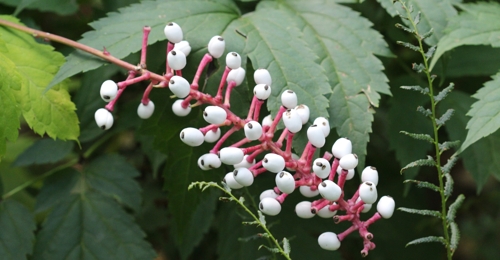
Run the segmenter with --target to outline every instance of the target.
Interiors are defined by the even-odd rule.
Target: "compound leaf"
[[[44,92],[45,88],[52,79],[59,68],[64,62],[64,57],[59,53],[54,51],[50,45],[36,43],[32,36],[25,33],[4,27],[0,27],[0,34],[8,51],[3,53],[2,62],[10,62],[20,78],[20,88],[15,90],[14,95],[19,108],[21,108],[22,114],[29,126],[38,134],[42,135],[47,134],[52,138],[76,140],[79,134],[78,119],[75,112],[75,105],[71,102],[69,94],[65,89],[65,82],[59,84],[49,91]],[[18,21],[7,16],[1,16],[2,18],[11,21],[16,22]]]
[[[16,159],[13,163],[14,166],[25,166],[35,164],[55,163],[62,159],[72,151],[74,144],[73,142],[49,139],[45,138],[37,141],[32,145],[22,152]]]
[[[456,47],[464,45],[490,45],[494,47],[499,47],[500,45],[498,39],[500,36],[500,22],[498,18],[500,15],[500,4],[495,2],[477,2],[479,3],[461,4],[460,6],[464,11],[457,16],[449,17],[449,24],[447,30],[447,34],[440,39],[438,45],[435,55],[430,64],[431,71],[438,59],[446,52]]]
[[[36,228],[35,218],[31,211],[30,211],[17,201],[11,199],[0,202],[0,242],[0,255],[6,259],[27,259],[27,255],[32,254],[34,238],[34,231]]]
[[[429,158],[425,159],[422,159],[416,160],[408,164],[404,167],[401,169],[400,173],[402,173],[408,169],[413,167],[428,166],[435,166],[435,161],[432,157],[428,155],[427,157]]]
[[[480,139],[497,131],[500,127],[500,107],[497,105],[500,100],[500,73],[495,74],[497,75],[492,76],[493,80],[485,83],[484,87],[480,89],[477,93],[472,96],[478,100],[471,107],[470,111],[466,114],[472,117],[467,124],[468,134],[461,148],[462,151],[468,148],[472,144]]]
[[[419,244],[423,243],[427,243],[436,242],[441,243],[444,245],[446,245],[446,241],[443,237],[429,236],[427,237],[420,238],[409,242],[406,246]]]
[[[409,213],[413,214],[417,214],[427,216],[431,216],[439,218],[441,217],[441,213],[439,211],[433,210],[427,210],[415,209],[400,207],[398,210]]]
[[[446,28],[449,19],[456,16],[457,12],[450,1],[419,0],[409,0],[405,1],[407,7],[413,4],[413,11],[412,15],[415,15],[419,12],[421,12],[420,18],[420,22],[418,26],[420,33],[426,32],[433,28],[434,33],[429,37],[425,39],[425,42],[430,45],[435,45],[444,34],[444,29]],[[377,0],[386,10],[392,17],[398,15],[398,11],[402,15],[406,16],[406,12],[401,7],[400,3],[393,4],[393,0]],[[409,26],[409,21],[403,18],[403,22]]]

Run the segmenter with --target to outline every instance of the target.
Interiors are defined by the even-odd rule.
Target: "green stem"
[[[208,183],[206,182],[193,182],[188,189],[195,185],[202,185],[215,187],[219,189],[228,195],[246,211],[264,231],[268,234],[268,236],[274,244],[279,251],[281,255],[283,255],[286,259],[291,260],[290,256],[285,252],[281,246],[278,241],[272,234],[269,230],[264,223],[262,223],[258,217],[236,197],[218,184],[213,182]]]
[[[430,73],[428,63],[428,59],[426,56],[424,51],[422,39],[418,31],[417,25],[415,23],[410,11],[407,7],[403,1],[399,0],[403,7],[406,12],[409,21],[414,29],[416,38],[419,44],[419,51],[422,56],[425,68],[425,73],[427,78],[427,82],[429,87],[429,93],[428,93],[431,103],[431,111],[432,113],[431,118],[433,129],[434,141],[435,159],[435,163],[438,174],[439,186],[440,190],[439,191],[441,199],[441,219],[443,230],[444,236],[446,243],[447,259],[451,260],[453,254],[451,250],[450,243],[450,238],[448,230],[448,223],[446,218],[447,214],[446,203],[446,198],[444,192],[444,185],[443,178],[444,176],[441,167],[441,156],[439,146],[439,142],[438,131],[439,127],[436,122],[436,104],[434,96],[433,84],[433,80]]]
[[[44,179],[61,170],[70,167],[74,165],[78,162],[78,159],[72,159],[66,163],[61,165],[46,172],[40,175],[35,178],[24,183],[18,186],[6,193],[2,196],[2,200],[4,200],[12,196],[30,186],[39,181]]]

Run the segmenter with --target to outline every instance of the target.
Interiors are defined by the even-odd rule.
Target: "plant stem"
[[[16,29],[30,34],[35,37],[42,38],[63,44],[78,49],[96,56],[107,61],[117,65],[128,70],[135,70],[142,74],[150,72],[150,78],[159,82],[167,80],[164,76],[154,73],[140,67],[121,60],[113,56],[105,50],[102,51],[66,38],[56,35],[42,31],[33,29],[19,24],[2,19],[0,19],[0,25]]]
[[[422,38],[419,33],[417,26],[409,10],[403,1],[398,1],[401,3],[405,11],[406,11],[407,17],[413,28],[417,40],[419,45],[419,52],[422,56],[425,68],[425,73],[427,78],[427,82],[429,89],[428,95],[430,99],[431,103],[431,111],[432,113],[431,118],[433,129],[434,140],[435,160],[435,165],[437,170],[439,183],[439,191],[441,199],[441,219],[443,230],[444,236],[446,243],[447,259],[450,260],[452,259],[452,253],[450,245],[450,238],[448,230],[448,223],[446,217],[447,216],[446,201],[447,201],[444,194],[444,185],[443,178],[444,176],[441,167],[441,156],[439,146],[438,126],[436,122],[436,104],[434,96],[433,81],[429,69],[428,62],[428,58],[425,53],[423,47]]]
[[[61,165],[46,172],[40,175],[35,178],[24,183],[18,186],[6,193],[2,196],[2,200],[4,200],[12,196],[30,186],[39,181],[44,179],[61,170],[72,166],[76,164],[79,160],[76,158],[71,160],[66,163]]]

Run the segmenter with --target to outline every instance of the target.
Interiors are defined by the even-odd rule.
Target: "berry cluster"
[[[342,233],[325,232],[319,236],[318,243],[324,250],[337,250],[343,239],[357,229],[364,242],[364,247],[361,253],[365,257],[376,245],[371,241],[373,236],[366,228],[381,218],[391,218],[395,207],[395,201],[389,196],[382,196],[377,205],[377,212],[366,221],[360,221],[360,213],[367,212],[377,200],[378,173],[375,167],[366,167],[361,174],[362,183],[351,198],[345,199],[344,188],[345,182],[353,178],[359,159],[352,152],[352,142],[346,138],[340,138],[334,143],[330,152],[325,152],[321,158],[313,158],[316,150],[323,147],[330,132],[329,121],[323,117],[317,117],[307,129],[308,142],[300,157],[292,152],[293,137],[309,122],[310,111],[306,104],[298,104],[298,97],[293,90],[285,90],[281,95],[281,106],[274,118],[268,115],[259,123],[261,107],[271,94],[272,79],[270,73],[265,69],[257,69],[254,74],[255,86],[253,90],[253,99],[246,118],[240,118],[230,110],[230,98],[232,90],[243,82],[246,72],[241,66],[241,56],[235,52],[229,52],[226,56],[226,66],[216,95],[212,96],[198,91],[198,81],[207,64],[221,57],[225,50],[225,42],[223,37],[215,36],[208,42],[208,52],[203,58],[191,83],[182,77],[182,70],[186,65],[186,57],[191,51],[189,43],[183,40],[183,33],[178,24],[172,22],[167,24],[164,31],[168,41],[166,63],[166,72],[161,79],[153,78],[145,68],[147,41],[150,28],[144,27],[143,45],[141,60],[135,71],[130,71],[127,80],[118,83],[108,80],[102,84],[100,93],[103,100],[110,103],[95,112],[96,124],[103,129],[109,129],[113,123],[112,111],[115,103],[127,86],[145,80],[151,80],[136,113],[142,118],[149,118],[154,110],[154,104],[148,97],[153,87],[168,87],[178,99],[172,106],[173,113],[179,116],[187,116],[194,106],[207,105],[203,112],[203,118],[209,124],[202,128],[187,127],[180,132],[180,139],[186,144],[194,147],[206,142],[215,144],[211,150],[198,159],[198,166],[203,170],[218,168],[223,164],[234,166],[234,171],[227,173],[222,182],[231,189],[239,189],[253,184],[255,177],[266,172],[276,173],[275,187],[261,193],[259,207],[262,213],[273,216],[280,213],[282,204],[288,195],[298,189],[303,196],[310,198],[319,195],[323,198],[312,201],[304,201],[297,204],[295,208],[296,214],[302,218],[311,218],[317,215],[323,218],[333,218],[334,222],[350,221],[353,225]],[[245,138],[224,148],[223,145],[230,136],[243,128]],[[281,121],[285,127],[278,136],[277,140],[273,140]],[[225,126],[231,126],[222,136],[221,128]],[[343,211],[346,215],[337,215],[337,211]],[[267,151],[261,160],[256,159]],[[254,141],[255,145],[247,145]]]

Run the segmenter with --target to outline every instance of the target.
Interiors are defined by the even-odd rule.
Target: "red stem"
[[[148,37],[152,27],[146,26],[144,27],[143,28],[143,39],[142,43],[141,56],[140,63],[139,65],[143,68],[147,67],[146,66],[146,58],[148,42]]]

